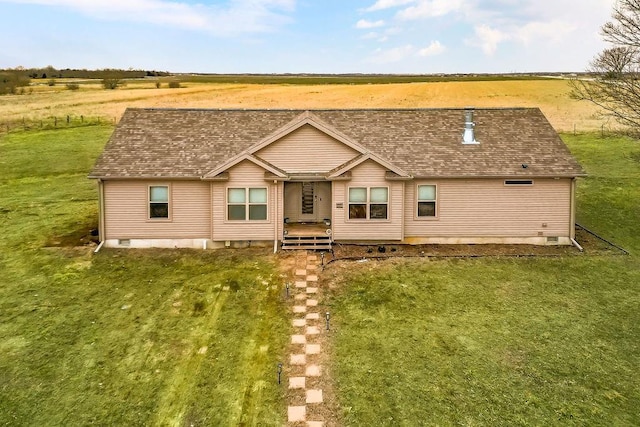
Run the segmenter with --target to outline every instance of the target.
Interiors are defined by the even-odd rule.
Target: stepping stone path
[[[325,316],[321,315],[317,299],[319,295],[317,270],[319,262],[318,255],[301,251],[295,254],[295,281],[290,298],[293,331],[291,338],[291,351],[288,370],[289,374],[289,395],[288,418],[289,425],[305,425],[309,427],[321,427],[326,425],[322,420],[313,420],[313,413],[317,411],[317,405],[323,405],[323,391],[317,388],[317,384],[322,374],[322,368],[317,362],[323,348],[316,341],[325,328]]]

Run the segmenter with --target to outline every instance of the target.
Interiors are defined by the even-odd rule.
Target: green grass
[[[637,232],[640,195],[640,142],[620,137],[601,139],[594,135],[564,137],[591,176],[579,182],[579,222],[632,251],[632,256],[587,256],[558,259],[484,259],[445,261],[398,261],[330,267],[329,272],[338,286],[328,301],[334,322],[333,354],[336,389],[345,425],[640,425],[640,377],[636,374],[640,361],[640,237]]]
[[[577,221],[578,222],[640,256],[640,240],[638,232],[638,222],[640,218],[640,141],[631,138],[610,136],[602,138],[599,134],[576,135],[564,135],[562,136],[588,173],[588,177],[580,180],[578,186],[577,200],[578,204]]]
[[[97,225],[96,184],[85,177],[112,129],[108,127],[84,127],[46,131],[16,132],[0,137],[0,228],[3,234],[0,243],[0,425],[281,425],[284,419],[284,389],[277,384],[276,365],[282,359],[287,340],[288,319],[282,300],[282,284],[273,257],[256,251],[103,250],[95,256],[91,247],[46,247],[50,242],[71,241],[64,236],[81,236]]]
[[[96,184],[85,178],[112,129],[106,125],[13,133],[0,137],[0,425],[283,425],[286,391],[276,383],[276,363],[283,360],[290,330],[282,300],[282,283],[273,257],[258,251],[105,250],[94,256],[90,247],[47,247],[58,242],[76,241],[97,224]],[[334,264],[324,273],[336,282],[337,288],[326,300],[332,315],[332,367],[341,419],[348,425],[639,425],[640,381],[636,371],[640,363],[640,238],[637,233],[640,193],[640,143],[623,137],[565,136],[566,140],[589,174],[578,186],[578,222],[631,251],[631,256],[578,256],[556,259],[487,259]]]

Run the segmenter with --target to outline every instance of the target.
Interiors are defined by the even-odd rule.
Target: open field
[[[343,84],[307,85],[229,83],[203,83],[187,82],[179,89],[155,88],[155,81],[131,81],[126,87],[115,90],[103,90],[99,84],[82,84],[78,92],[65,89],[63,84],[52,87],[44,85],[34,87],[32,94],[0,96],[0,128],[4,123],[19,124],[24,120],[36,123],[54,116],[61,118],[68,116],[100,117],[109,121],[117,121],[127,107],[211,108],[427,108],[472,106],[477,107],[539,107],[557,130],[574,132],[574,127],[580,132],[600,129],[603,125],[607,128],[614,125],[598,117],[596,110],[591,104],[570,99],[568,81],[558,79],[531,80],[467,81],[347,85]]]

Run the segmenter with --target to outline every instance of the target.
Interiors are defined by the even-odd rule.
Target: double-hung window
[[[432,218],[437,216],[436,203],[436,198],[437,194],[435,185],[417,185],[417,214],[418,218]]]
[[[349,219],[388,219],[388,187],[351,187],[349,190]]]
[[[267,220],[267,188],[228,188],[227,193],[227,219],[231,221],[262,220]]]
[[[149,219],[169,219],[169,186],[149,186]]]

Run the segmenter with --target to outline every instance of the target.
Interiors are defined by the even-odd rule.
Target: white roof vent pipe
[[[480,144],[475,138],[474,130],[475,124],[473,121],[474,108],[466,108],[465,111],[465,124],[462,143],[465,144]]]

